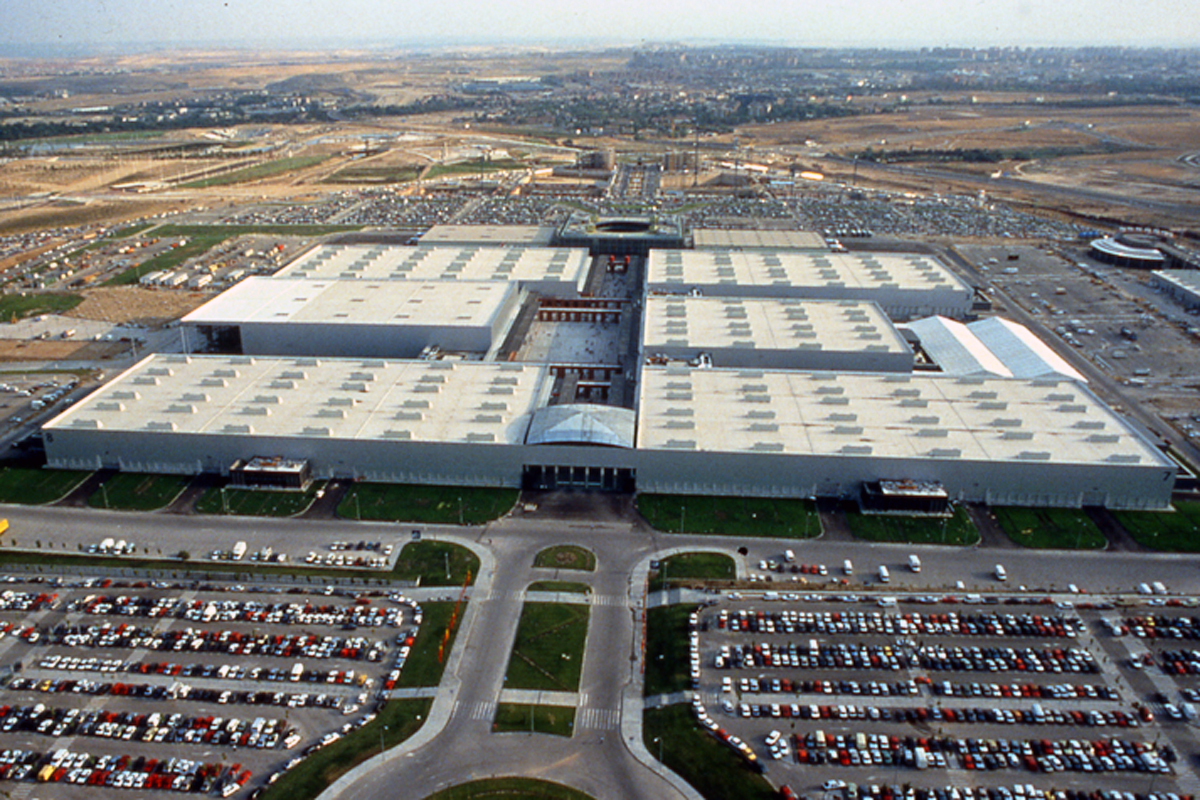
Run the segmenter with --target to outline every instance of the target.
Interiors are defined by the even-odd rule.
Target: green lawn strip
[[[821,527],[814,503],[810,500],[646,494],[638,494],[636,507],[648,523],[660,531],[747,537],[793,538],[799,539],[815,537],[821,533]]]
[[[322,179],[321,183],[401,183],[414,181],[420,175],[420,168],[415,166],[374,167],[370,166],[349,166],[341,169],[329,176]]]
[[[518,493],[515,489],[368,483],[357,483],[352,486],[338,506],[337,513],[341,518],[380,521],[478,525],[499,518],[511,510],[517,501]]]
[[[399,579],[415,581],[421,586],[462,586],[469,577],[472,584],[479,573],[480,563],[478,556],[466,548],[452,543],[428,541],[410,542],[402,548],[393,576]]]
[[[119,286],[136,284],[144,276],[157,271],[174,269],[188,259],[201,255],[226,239],[228,235],[220,233],[208,233],[193,236],[185,243],[167,250],[154,256],[139,264],[127,269],[105,282],[104,286]]]
[[[118,239],[129,238],[152,228],[161,223],[151,221],[130,225],[109,234],[109,238]]]
[[[688,640],[690,615],[695,607],[684,605],[672,605],[652,608],[647,611],[645,669],[645,697],[688,690],[691,685],[689,669],[690,661]]]
[[[666,582],[676,582],[688,580],[734,580],[736,576],[736,566],[732,558],[724,554],[699,552],[673,555],[661,560],[657,572],[652,573],[649,588],[651,592],[664,588]]]
[[[413,573],[420,575],[420,567],[409,563],[403,552],[395,570],[388,572],[371,570],[322,567],[277,566],[245,562],[193,560],[185,541],[155,547],[158,555],[175,556],[180,552],[189,553],[187,558],[167,558],[141,559],[75,554],[58,554],[0,549],[0,564],[9,564],[59,568],[100,566],[107,568],[173,572],[188,577],[202,577],[209,574],[227,575],[234,579],[249,578],[253,576],[304,578],[311,582],[322,582],[327,578],[360,580],[364,583],[397,580],[411,581]],[[29,547],[32,543],[21,531],[11,528],[3,542],[11,546]],[[435,574],[425,575],[424,585],[438,585],[433,581],[444,577],[444,559],[439,557],[431,567]],[[457,557],[467,561],[473,554],[455,545],[443,545],[453,549],[451,564],[455,565]],[[145,544],[146,553],[151,545]],[[461,549],[466,555],[457,554]],[[460,575],[458,585],[463,582]]]
[[[479,780],[446,788],[426,797],[425,800],[595,800],[590,795],[560,784],[531,778],[508,777]]]
[[[524,603],[505,679],[505,688],[559,691],[578,691],[590,610],[588,606],[580,604]]]
[[[536,555],[533,567],[577,570],[582,571],[594,571],[596,566],[596,558],[594,553],[586,548],[574,545],[559,545],[542,550]]]
[[[1025,547],[1037,549],[1100,549],[1106,545],[1106,538],[1093,521],[1083,510],[1059,508],[992,507],[992,511],[1000,525],[1011,540]]]
[[[1139,544],[1156,550],[1180,552],[1200,552],[1200,501],[1177,501],[1174,512],[1138,511],[1110,511],[1113,517]]]
[[[85,480],[91,472],[45,469],[15,468],[6,468],[0,471],[0,502],[27,505],[39,505],[55,501],[65,496]]]
[[[432,700],[427,698],[391,700],[381,704],[375,719],[328,746],[321,748],[286,773],[260,795],[260,800],[310,800],[317,797],[332,783],[359,763],[379,754],[382,731],[384,748],[394,747],[409,738],[420,728],[427,717]]]
[[[678,704],[656,709],[647,709],[644,713],[643,737],[645,746],[651,755],[657,758],[661,752],[663,761],[667,767],[678,774],[708,800],[726,800],[731,797],[740,800],[772,800],[779,797],[773,787],[730,747],[699,726],[692,716],[688,704]]]
[[[155,510],[164,507],[174,500],[187,486],[193,480],[193,476],[184,476],[122,472],[116,474],[104,483],[88,497],[88,505],[94,508],[147,511]]]
[[[532,592],[557,592],[582,594],[586,595],[591,593],[591,588],[587,585],[579,582],[561,581],[538,581],[529,585],[527,591]]]
[[[163,225],[154,233],[159,238],[186,237],[189,241],[179,247],[174,247],[124,271],[105,283],[106,287],[134,284],[144,275],[161,270],[174,269],[188,259],[200,255],[229,238],[246,235],[259,234],[298,236],[321,236],[333,233],[359,230],[359,226],[315,225]]]
[[[528,168],[525,163],[509,159],[502,159],[493,161],[475,160],[450,164],[440,164],[431,166],[425,175],[426,180],[445,176],[454,175],[475,174],[509,170],[523,170]]]
[[[305,511],[316,498],[316,493],[325,482],[314,482],[310,488],[304,492],[227,488],[214,487],[207,490],[195,503],[194,510],[201,514],[230,514],[246,516],[279,517],[290,517]]]
[[[421,604],[423,620],[395,688],[408,688],[436,686],[440,684],[446,660],[450,655],[468,603],[457,604],[450,602],[431,602]],[[455,605],[458,605],[458,613],[455,619]]]
[[[953,516],[948,518],[866,514],[848,511],[844,517],[855,538],[876,542],[923,544],[972,545],[978,542],[980,537],[973,523],[963,507],[959,506],[954,509]]]
[[[20,319],[45,313],[54,314],[63,313],[76,307],[84,299],[81,295],[62,293],[23,293],[21,294],[5,294],[0,297],[0,323],[10,323]]]
[[[527,732],[551,734],[568,738],[572,736],[575,717],[575,707],[508,703],[498,703],[492,731],[501,732]]]
[[[185,183],[180,186],[190,189],[229,185],[258,180],[295,170],[305,169],[325,161],[328,156],[299,156],[273,160],[214,176]]]

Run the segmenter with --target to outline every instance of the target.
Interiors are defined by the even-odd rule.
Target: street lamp
[[[663,742],[662,737],[656,737],[652,740],[659,745],[658,750],[659,750],[658,759],[662,764],[663,760]]]
[[[380,753],[382,754],[384,750],[384,734],[388,729],[387,725],[382,725],[380,729]]]

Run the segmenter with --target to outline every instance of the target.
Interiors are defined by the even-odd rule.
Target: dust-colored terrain
[[[84,301],[65,315],[117,323],[135,322],[151,326],[159,325],[178,318],[196,308],[211,298],[203,293],[144,289],[137,287],[125,286],[89,289],[83,292]]]

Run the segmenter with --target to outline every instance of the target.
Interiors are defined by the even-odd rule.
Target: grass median
[[[732,580],[736,579],[736,565],[730,556],[719,553],[695,552],[672,555],[660,560],[657,571],[650,574],[649,591],[664,589],[668,584],[687,581]]]
[[[1083,511],[1078,509],[1056,508],[994,507],[992,511],[1003,530],[1012,541],[1024,547],[1035,549],[1103,549],[1107,543],[1106,538],[1092,519]]]
[[[457,616],[455,612],[456,603],[448,602],[429,602],[421,605],[423,620],[395,688],[412,688],[436,686],[440,684],[446,661],[451,651],[467,607],[467,603],[458,604]]]
[[[589,595],[592,589],[586,584],[577,582],[563,581],[539,581],[529,584],[527,592],[553,592]]]
[[[536,555],[533,566],[537,568],[547,568],[586,571],[594,571],[596,567],[596,557],[593,552],[583,547],[575,545],[560,545],[544,549]]]
[[[364,583],[397,580],[410,581],[419,580],[424,586],[447,585],[461,586],[466,579],[468,565],[480,563],[473,553],[457,545],[442,543],[413,543],[409,545],[430,545],[410,554],[406,548],[391,571],[319,567],[279,566],[241,562],[217,561],[193,561],[188,550],[174,550],[181,545],[177,542],[167,546],[167,557],[141,559],[95,555],[35,552],[26,550],[0,550],[0,564],[23,565],[51,571],[80,567],[94,567],[162,572],[189,579],[220,575],[233,580],[248,580],[255,577],[270,578],[286,577],[316,583],[330,578],[360,580]],[[28,547],[31,543],[22,532],[11,529],[3,541],[14,546]],[[449,555],[452,580],[444,583],[445,555]],[[152,545],[139,542],[148,554]],[[157,546],[156,553],[162,556],[163,546]],[[477,573],[474,569],[471,573],[472,581]]]
[[[560,784],[532,778],[508,777],[479,780],[446,788],[429,796],[424,800],[595,800],[590,795]]]
[[[201,514],[228,514],[246,516],[277,517],[290,517],[304,512],[315,501],[317,492],[324,486],[324,482],[316,482],[306,491],[283,491],[213,487],[207,490],[195,503],[194,510]]]
[[[682,605],[652,607],[647,612],[644,693],[646,697],[689,690],[691,684],[689,671],[690,659],[688,641],[690,615],[694,607]]]
[[[502,703],[497,706],[496,716],[493,723],[493,732],[519,732],[549,734],[568,738],[572,736],[576,711],[574,707],[526,704]]]
[[[845,517],[848,526],[855,537],[866,541],[917,544],[941,544],[961,546],[974,545],[980,540],[979,533],[964,508],[956,506],[951,517],[922,517],[897,515],[865,514],[855,511],[846,512]]]
[[[90,507],[121,510],[148,511],[160,509],[174,501],[193,480],[193,476],[184,476],[120,472],[105,481],[89,496],[87,502]]]
[[[15,468],[0,469],[0,502],[25,505],[40,505],[56,501],[64,497],[77,487],[92,474],[88,472],[45,469]]]
[[[1140,545],[1156,550],[1174,552],[1200,552],[1200,501],[1177,501],[1174,511],[1111,511],[1113,517]]]
[[[311,754],[260,795],[260,800],[310,800],[317,797],[331,784],[358,764],[380,753],[381,737],[385,749],[394,747],[412,736],[424,723],[432,703],[432,699],[403,699],[382,702],[375,719],[339,740]]]
[[[510,511],[517,501],[518,493],[515,489],[368,483],[355,483],[347,492],[337,509],[338,516],[346,519],[417,523],[478,525],[497,519]]]
[[[772,800],[778,796],[767,780],[753,769],[731,748],[697,725],[685,703],[644,711],[643,740],[648,751],[685,780],[707,800],[725,800],[730,797],[742,800]]]
[[[802,499],[723,497],[684,495],[640,494],[637,498],[637,509],[651,526],[663,532],[721,535],[725,536],[805,539],[818,536],[821,532],[821,524],[814,502]]]
[[[581,604],[524,603],[505,679],[505,688],[573,692],[579,689],[590,610],[589,606]]]

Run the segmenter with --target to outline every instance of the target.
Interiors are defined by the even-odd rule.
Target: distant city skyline
[[[1135,6],[1123,0],[1059,0],[1056,4],[1026,0],[977,0],[971,4],[946,0],[873,0],[736,3],[712,0],[682,1],[580,0],[551,7],[531,0],[488,2],[481,0],[406,0],[400,4],[383,0],[182,0],[152,2],[141,0],[5,0],[0,46],[6,55],[74,56],[89,52],[108,53],[172,47],[213,47],[285,49],[438,47],[452,45],[488,45],[573,44],[577,46],[650,42],[765,44],[796,47],[912,47],[1073,46],[1197,47],[1200,42],[1200,16],[1194,3],[1183,0],[1147,0]]]

